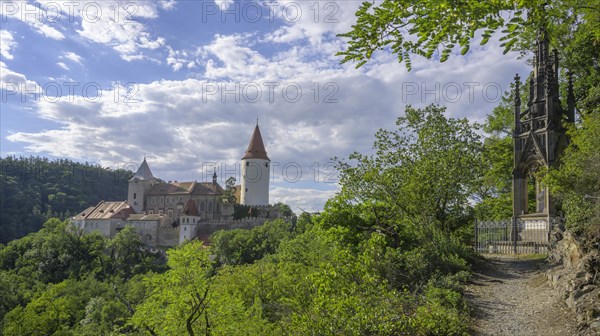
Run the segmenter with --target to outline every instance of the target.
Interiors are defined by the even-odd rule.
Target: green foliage
[[[446,61],[452,53],[465,55],[470,48],[472,41],[481,36],[481,45],[486,44],[495,32],[500,31],[502,35],[501,39],[505,54],[511,50],[529,50],[537,29],[544,27],[548,30],[553,41],[560,44],[561,49],[570,44],[569,37],[580,34],[587,37],[587,41],[596,44],[600,41],[599,13],[596,2],[592,0],[556,0],[552,1],[530,0],[514,1],[510,0],[480,1],[406,1],[384,0],[378,5],[365,1],[356,13],[357,21],[350,32],[339,35],[348,39],[348,48],[337,54],[344,57],[342,62],[357,62],[357,67],[362,66],[372,58],[374,53],[379,50],[388,50],[397,55],[398,60],[411,69],[411,56],[416,55],[428,58],[434,57],[442,62]]]
[[[131,176],[131,172],[124,170],[113,170],[88,163],[82,164],[67,160],[59,160],[51,161],[45,158],[36,157],[24,158],[8,157],[0,158],[0,243],[6,243],[30,233],[39,230],[44,222],[53,217],[64,219],[69,218],[87,207],[97,204],[100,200],[113,201],[127,199],[127,180]]]
[[[82,236],[59,219],[49,219],[42,229],[23,238],[11,241],[8,245],[0,247],[0,330],[4,330],[4,335],[31,335],[46,334],[69,335],[89,335],[108,334],[117,329],[132,332],[125,325],[129,316],[127,306],[117,295],[124,294],[130,302],[136,303],[141,300],[128,290],[136,288],[135,275],[151,270],[160,271],[164,269],[156,255],[142,250],[137,234],[130,229],[123,230],[112,240],[107,240],[97,233]],[[133,278],[124,286],[122,279]]]
[[[278,202],[272,206],[274,211],[275,211],[281,216],[286,217],[290,217],[294,216],[294,212],[291,210],[290,206],[281,202]]]
[[[357,204],[364,208],[361,219],[368,222],[360,225],[383,232],[398,242],[404,226],[423,220],[435,222],[441,230],[450,233],[468,222],[469,208],[468,199],[476,186],[475,181],[479,178],[481,170],[481,144],[476,125],[472,125],[465,119],[446,118],[444,114],[445,108],[431,105],[423,109],[406,108],[406,115],[397,120],[398,130],[393,131],[381,130],[377,132],[374,147],[376,154],[371,156],[355,153],[349,158],[356,161],[355,166],[345,162],[339,162],[338,166],[342,188],[339,198],[344,202]]]
[[[212,236],[213,246],[208,249],[195,240],[168,252],[167,271],[161,266],[159,256],[145,251],[134,229],[127,226],[110,241],[97,234],[81,236],[60,220],[49,220],[39,232],[11,242],[0,250],[0,288],[13,294],[0,296],[3,318],[2,327],[5,335],[32,335],[38,332],[51,335],[186,335],[208,334],[225,335],[302,335],[306,334],[339,335],[433,335],[440,334],[459,335],[465,332],[468,313],[461,296],[462,286],[468,278],[470,249],[462,243],[473,214],[468,199],[478,186],[482,146],[475,126],[462,119],[445,118],[443,108],[430,106],[422,110],[408,108],[404,117],[398,119],[398,131],[378,131],[374,156],[352,155],[355,165],[342,162],[341,193],[328,202],[321,215],[302,214],[297,220],[273,220],[251,230],[221,231]],[[261,210],[290,216],[291,210],[282,203]]]
[[[468,331],[468,311],[461,293],[470,276],[471,249],[464,243],[472,230],[472,217],[503,218],[510,214],[510,192],[512,105],[514,91],[509,91],[483,127],[488,136],[482,143],[478,127],[462,119],[445,118],[443,107],[407,108],[405,116],[398,119],[398,129],[378,131],[372,156],[354,153],[347,162],[339,161],[341,192],[327,203],[321,215],[303,214],[293,223],[276,219],[252,230],[223,231],[214,235],[211,250],[194,241],[168,252],[168,271],[160,262],[160,256],[145,251],[133,228],[126,228],[110,241],[97,234],[81,236],[58,219],[49,219],[40,231],[15,239],[40,227],[42,222],[57,214],[64,218],[101,199],[124,199],[126,183],[110,180],[114,171],[59,160],[2,158],[0,212],[2,242],[11,241],[0,249],[0,326],[3,335],[190,335],[202,334],[231,335],[465,335]],[[390,48],[410,68],[410,53],[433,58],[438,47],[443,46],[437,57],[444,62],[457,47],[466,54],[475,35],[482,34],[484,45],[494,31],[504,29],[504,48],[527,50],[538,27],[547,25],[553,43],[558,43],[568,68],[575,72],[575,89],[583,124],[570,130],[572,142],[558,169],[551,170],[547,181],[559,197],[570,226],[590,232],[600,229],[592,225],[600,220],[600,139],[598,55],[600,36],[594,2],[551,1],[544,7],[537,1],[404,2],[385,0],[378,5],[366,3],[359,9],[357,25],[345,36],[351,39],[343,61],[366,62],[376,50]],[[96,179],[80,182],[77,169],[93,171]],[[294,215],[286,205],[276,204],[270,210],[285,216]],[[249,207],[235,206],[235,218],[248,217]],[[226,198],[231,201],[233,180],[228,180]],[[61,180],[49,178],[49,171]]]
[[[103,249],[102,238],[98,235],[80,236],[67,230],[67,223],[56,219],[49,219],[41,230],[22,239],[10,242],[7,246],[0,250],[0,270],[12,270],[23,276],[45,282],[59,282],[70,277],[79,278],[95,268],[94,259]]]
[[[137,274],[142,274],[151,271],[165,271],[159,260],[158,254],[148,252],[143,249],[144,245],[134,227],[127,226],[115,235],[106,245],[105,254],[99,260],[104,268],[102,276],[109,277],[117,277],[126,280]]]
[[[250,206],[243,205],[239,204],[234,204],[234,218],[235,220],[249,217],[257,217],[261,214],[260,210],[257,209]]]
[[[131,324],[141,327],[147,326],[159,335],[182,335],[192,330],[209,330],[211,324],[208,320],[207,309],[209,302],[210,281],[209,276],[211,268],[208,255],[200,242],[190,242],[177,249],[170,250],[168,254],[168,265],[170,269],[162,274],[152,274],[143,279],[147,287],[151,289],[149,296],[142,303],[136,307],[136,311],[131,320]]]
[[[212,251],[220,263],[229,264],[240,264],[251,263],[263,257],[276,251],[281,241],[288,238],[292,235],[292,224],[283,220],[266,221],[264,225],[248,230],[242,229],[217,231],[211,238],[213,245]]]
[[[70,279],[50,286],[43,292],[24,307],[19,306],[11,311],[5,316],[3,333],[7,336],[16,335],[79,335],[73,330],[85,316],[88,300],[104,295],[108,292],[108,285],[95,281],[91,276],[81,281]]]
[[[225,185],[226,187],[222,196],[221,195],[221,200],[226,204],[236,204],[236,191],[235,184],[236,186],[236,181],[235,177],[229,177],[226,181]]]
[[[416,311],[415,318],[415,323],[418,334],[425,335],[469,335],[468,330],[468,318],[464,313],[467,308],[459,293],[445,288],[429,287],[424,294],[425,303],[419,306]]]
[[[551,170],[547,181],[551,188],[551,192],[556,193],[560,202],[569,226],[579,232],[587,232],[596,235],[600,230],[600,196],[600,140],[600,107],[593,112],[583,117],[583,121],[579,128],[574,128],[569,132],[572,142],[562,160],[562,165],[557,169]]]
[[[494,108],[491,114],[487,118],[483,128],[487,135],[484,141],[482,160],[484,169],[476,192],[473,196],[477,202],[475,209],[475,216],[482,220],[503,220],[512,217],[512,185],[513,151],[512,129],[514,124],[514,112],[515,86],[511,84],[511,89],[505,92],[499,105]],[[522,111],[525,111],[529,93],[526,85],[521,85],[520,90]]]

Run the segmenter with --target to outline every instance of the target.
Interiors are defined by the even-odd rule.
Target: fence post
[[[479,248],[478,243],[478,223],[477,219],[475,219],[474,224],[474,249],[477,254],[479,252],[478,249]]]
[[[513,251],[516,256],[517,252],[517,241],[518,237],[517,226],[517,217],[515,216],[513,216]]]

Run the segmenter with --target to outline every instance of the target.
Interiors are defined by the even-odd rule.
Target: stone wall
[[[201,222],[201,223],[197,225],[197,235],[206,237],[211,235],[217,231],[222,230],[247,229],[251,229],[262,225],[269,219],[265,218],[244,218],[244,219],[224,221],[225,220],[217,220]]]
[[[557,227],[553,232],[550,240],[551,252],[549,260],[560,265],[547,272],[548,280],[551,286],[562,294],[566,304],[576,316],[581,335],[600,335],[600,252],[598,248],[600,237],[596,237],[597,243],[588,241],[561,227]],[[592,248],[584,248],[584,246],[592,246]]]
[[[168,225],[166,226],[162,226],[159,228],[157,246],[164,247],[173,247],[179,245],[179,227],[173,227]]]
[[[138,234],[142,242],[146,245],[151,247],[155,247],[157,246],[159,231],[159,222],[156,220],[149,220],[145,221],[141,220],[130,221],[126,220],[124,223],[124,226],[133,226]]]

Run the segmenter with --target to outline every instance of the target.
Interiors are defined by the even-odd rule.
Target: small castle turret
[[[269,205],[269,189],[270,167],[270,160],[267,155],[259,127],[257,122],[248,147],[242,159],[242,175],[240,204],[245,205]]]
[[[148,192],[157,182],[152,173],[146,161],[145,157],[142,163],[133,177],[129,180],[128,191],[128,204],[131,205],[136,213],[141,213],[145,208],[145,202],[146,196]]]

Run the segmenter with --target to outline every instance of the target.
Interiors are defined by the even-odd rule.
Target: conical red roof
[[[253,133],[248,147],[242,159],[250,159],[252,158],[257,159],[261,159],[270,160],[267,155],[262,138],[258,124],[256,126]]]
[[[199,213],[195,202],[191,199],[189,199],[183,209],[183,213],[186,215],[191,216],[199,216]]]

